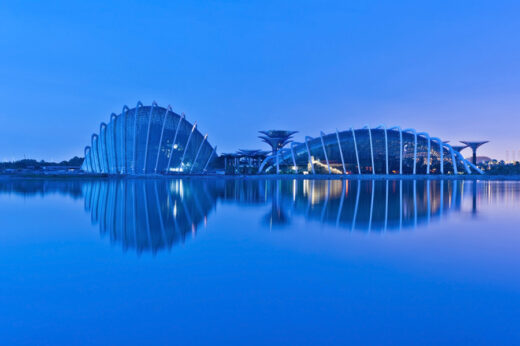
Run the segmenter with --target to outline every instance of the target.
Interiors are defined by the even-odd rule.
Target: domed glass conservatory
[[[306,137],[304,143],[291,143],[289,148],[282,149],[264,160],[258,171],[266,173],[338,174],[476,174],[482,174],[481,170],[467,160],[447,143],[424,132],[419,133],[412,129],[403,130],[397,126],[389,129],[383,126],[375,128],[366,127],[327,134],[321,133],[319,137],[314,138]]]
[[[207,140],[207,135],[203,135],[197,128],[196,122],[192,124],[182,116],[172,111],[171,107],[165,108],[161,107],[154,103],[150,106],[144,106],[139,102],[135,108],[131,109],[125,106],[120,115],[112,114],[109,123],[100,123],[99,134],[91,135],[91,145],[85,148],[85,159],[82,166],[83,170],[90,173],[125,174],[145,175],[150,174],[164,174],[170,172],[199,173],[205,173],[211,166],[216,157],[216,147],[212,147]]]

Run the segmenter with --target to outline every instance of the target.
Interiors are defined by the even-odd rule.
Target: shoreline
[[[145,176],[141,175],[119,175],[97,174],[0,174],[0,181],[5,180],[27,179],[28,180],[52,180],[59,179],[70,180],[113,179],[217,179],[260,180],[362,180],[472,180],[495,181],[520,181],[520,175],[396,175],[374,175],[366,174],[362,175],[324,174],[307,175],[297,174],[267,175],[238,175],[206,174],[202,175],[190,174],[150,175]]]

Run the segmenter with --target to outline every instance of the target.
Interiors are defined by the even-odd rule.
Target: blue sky
[[[520,3],[516,1],[198,1],[181,2],[161,1],[117,1],[59,2],[3,1],[0,7],[0,160],[8,160],[26,157],[59,160],[80,154],[101,121],[108,121],[111,112],[119,112],[124,104],[134,106],[138,100],[148,105],[154,100],[164,106],[171,104],[175,111],[184,112],[189,120],[197,120],[201,131],[209,133],[209,141],[223,152],[244,148],[264,148],[257,138],[257,130],[277,128],[301,131],[296,139],[341,129],[382,124],[416,128],[454,143],[458,140],[486,139],[492,141],[482,148],[482,153],[504,159],[507,150],[519,159],[520,101]]]

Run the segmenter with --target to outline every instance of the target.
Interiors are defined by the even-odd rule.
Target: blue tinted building
[[[326,134],[321,132],[319,138],[306,137],[303,143],[291,142],[290,138],[294,131],[262,131],[268,139],[280,137],[284,139],[263,162],[258,161],[254,171],[263,174],[318,174],[395,175],[435,174],[439,175],[452,174],[483,174],[481,170],[462,156],[459,151],[437,137],[430,137],[429,133],[397,127],[387,128],[383,126],[372,128],[367,126],[360,129],[352,129]],[[112,114],[108,123],[101,123],[98,133],[92,134],[91,145],[85,148],[85,159],[81,168],[86,172],[93,173],[143,175],[175,173],[200,174],[225,168],[215,151],[217,147],[212,147],[206,137],[197,128],[196,122],[190,123],[185,117],[172,111],[170,107],[164,108],[154,103],[150,106],[144,106],[139,102],[133,110],[125,106],[120,115]]]
[[[375,128],[365,127],[361,129],[353,129],[326,134],[322,133],[316,138],[306,137],[303,143],[292,142],[289,147],[280,150],[265,160],[258,170],[264,173],[274,173],[278,171],[284,173],[325,174],[408,174],[482,174],[481,170],[465,159],[459,152],[443,141],[424,132],[419,133],[413,129],[407,129],[403,130],[399,127],[387,128],[383,126]]]
[[[164,174],[170,172],[203,173],[210,169],[216,157],[216,147],[212,147],[208,141],[207,136],[199,132],[196,122],[192,124],[184,116],[173,112],[171,108],[163,108],[154,103],[150,106],[144,106],[139,102],[135,108],[131,109],[125,106],[120,114],[112,114],[109,122],[100,124],[99,132],[91,135],[91,145],[85,148],[85,159],[82,166],[83,170],[90,173],[125,174],[145,175],[152,174]]]

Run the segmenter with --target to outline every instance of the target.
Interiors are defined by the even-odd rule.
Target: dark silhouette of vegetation
[[[482,169],[486,174],[493,175],[520,175],[520,162],[508,163],[501,161],[493,160],[491,161],[485,162],[478,165],[480,169]]]
[[[43,160],[39,161],[32,159],[24,159],[16,161],[8,162],[0,162],[0,170],[14,169],[15,170],[29,169],[34,170],[41,170],[50,167],[59,167],[80,168],[82,164],[84,159],[76,156],[71,159],[59,162],[47,162]]]

